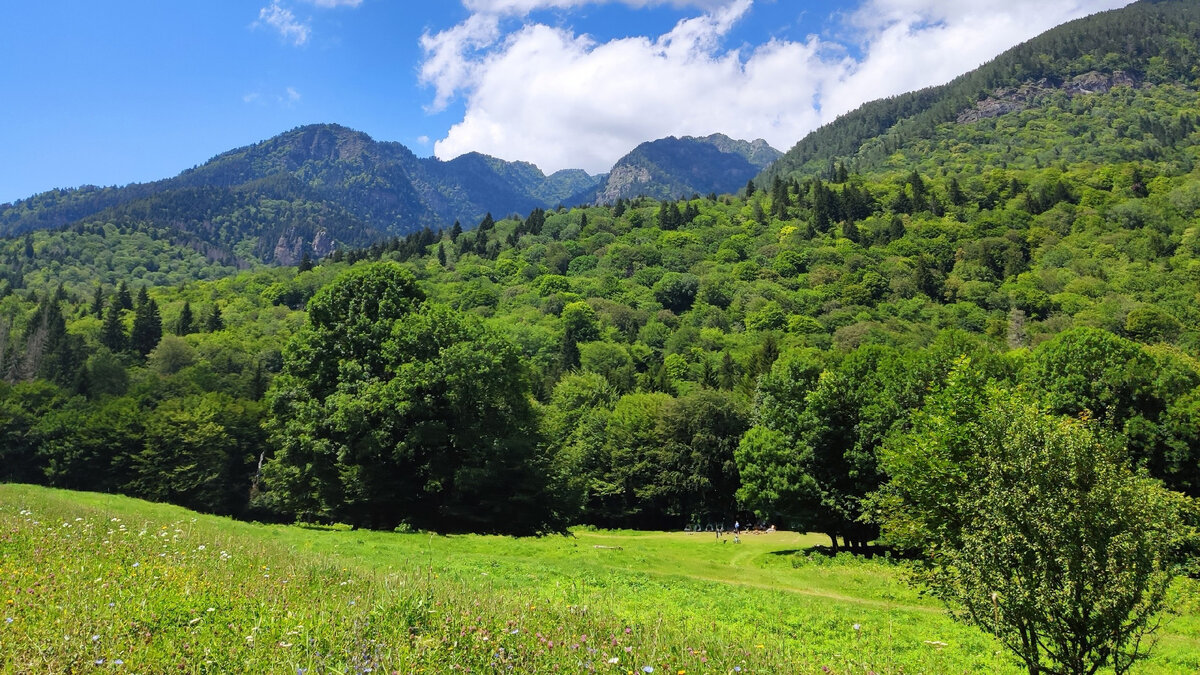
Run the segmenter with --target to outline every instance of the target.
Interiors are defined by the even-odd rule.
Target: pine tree
[[[102,286],[98,284],[96,287],[90,308],[90,313],[99,318],[103,318],[104,308],[104,299]]]
[[[309,271],[313,268],[313,263],[308,251],[306,249],[303,253],[296,272],[301,273]]]
[[[118,286],[116,294],[116,305],[122,310],[132,311],[134,307],[132,297],[124,280],[122,280]]]
[[[130,339],[130,346],[133,351],[144,357],[157,346],[162,336],[162,325],[157,303],[149,297],[144,287],[139,292]]]
[[[860,243],[860,232],[856,223],[850,220],[842,222],[842,233],[845,238],[854,243]]]
[[[458,220],[455,220],[450,232],[450,239],[452,243],[457,243],[459,237],[463,231],[461,224]]]
[[[956,206],[963,206],[966,202],[966,195],[962,192],[960,184],[956,178],[951,178],[948,184],[947,193],[948,191],[948,197],[951,203]]]
[[[478,231],[485,232],[494,228],[495,222],[491,213],[488,212],[478,226]]]
[[[115,303],[109,306],[102,325],[100,339],[101,343],[113,353],[120,353],[128,350],[128,337],[125,330],[122,318],[122,309]]]
[[[176,324],[175,333],[180,336],[184,336],[192,333],[195,329],[195,319],[189,302],[185,300]]]
[[[210,333],[219,331],[224,329],[225,325],[219,305],[214,303],[211,312],[208,316],[205,325],[206,331]]]
[[[447,259],[445,251],[444,244],[439,242],[437,250],[437,257],[439,264],[443,267],[445,267],[447,263]]]
[[[722,353],[722,358],[717,377],[719,387],[723,390],[729,391],[733,389],[737,380],[736,366],[730,354],[728,351]]]

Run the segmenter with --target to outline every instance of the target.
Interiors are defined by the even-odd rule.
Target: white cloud
[[[309,3],[321,8],[330,8],[345,7],[356,8],[361,5],[363,0],[305,0]]]
[[[286,101],[289,103],[293,103],[298,102],[301,98],[301,94],[293,87],[290,86],[285,89]]]
[[[277,30],[283,39],[290,42],[296,46],[302,46],[307,42],[311,33],[311,26],[307,23],[297,20],[294,14],[288,9],[280,5],[278,0],[273,0],[271,4],[260,9],[259,18],[255,25],[265,24]]]
[[[463,0],[464,6],[473,13],[500,14],[512,14],[523,15],[539,9],[569,9],[592,4],[604,4],[615,2],[636,8],[640,8],[659,5],[668,5],[676,7],[695,7],[707,10],[715,9],[725,4],[726,0]]]
[[[571,7],[587,4],[580,0],[463,0],[475,13],[464,23],[421,39],[426,56],[420,71],[421,81],[434,89],[433,109],[440,110],[458,95],[465,101],[465,117],[434,145],[435,155],[447,159],[469,151],[532,161],[547,172],[571,166],[601,172],[640,142],[670,135],[724,133],[744,139],[764,138],[777,148],[788,149],[809,131],[866,101],[948,81],[1018,43],[1067,20],[1129,3],[1125,0],[868,0],[842,18],[861,59],[855,61],[843,44],[813,36],[803,41],[773,40],[757,46],[723,48],[724,36],[751,8],[752,0],[673,2],[666,0],[614,0],[628,5],[677,4],[708,10],[683,20],[665,35],[625,38],[601,42],[567,28],[529,23],[505,35],[497,15],[550,7]]]
[[[443,109],[458,90],[470,86],[475,73],[479,69],[478,52],[494,43],[500,37],[499,22],[495,16],[483,14],[473,14],[464,22],[452,28],[433,35],[426,33],[419,40],[427,56],[420,68],[420,80],[435,87],[435,99],[431,107],[434,111]]]

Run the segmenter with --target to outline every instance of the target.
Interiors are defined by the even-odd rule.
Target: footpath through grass
[[[120,497],[10,485],[0,487],[0,670],[7,673],[102,672],[274,672],[293,673],[440,672],[751,673],[1021,673],[993,640],[949,620],[936,603],[920,597],[903,583],[901,567],[893,562],[803,554],[825,538],[785,532],[743,536],[741,545],[706,534],[575,531],[574,536],[531,539],[384,533],[246,524]],[[1200,672],[1200,588],[1181,580],[1171,600],[1174,608],[1152,659],[1137,667],[1140,673]]]

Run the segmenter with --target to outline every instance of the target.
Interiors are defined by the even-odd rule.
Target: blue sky
[[[743,138],[762,137],[784,150],[813,128],[868,100],[942,82],[1059,23],[1095,11],[1125,5],[1129,0],[672,0],[125,0],[110,3],[76,0],[41,0],[35,3],[10,3],[0,55],[0,204],[47,189],[85,184],[111,185],[169,177],[226,150],[261,140],[302,124],[333,121],[444,159],[472,150],[534,162],[548,172],[569,166],[600,172],[641,141],[669,135],[724,133]]]

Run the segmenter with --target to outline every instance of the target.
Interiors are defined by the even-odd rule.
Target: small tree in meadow
[[[1021,659],[1031,674],[1090,674],[1107,665],[1120,674],[1145,655],[1175,569],[1173,551],[1190,532],[1183,526],[1186,497],[1129,468],[1126,452],[1087,420],[1049,415],[1029,400],[983,384],[963,367],[934,402],[918,415],[911,432],[895,440],[884,454],[884,465],[893,478],[876,504],[882,507],[885,536],[925,552],[915,577],[948,605],[954,617],[987,631]]]

